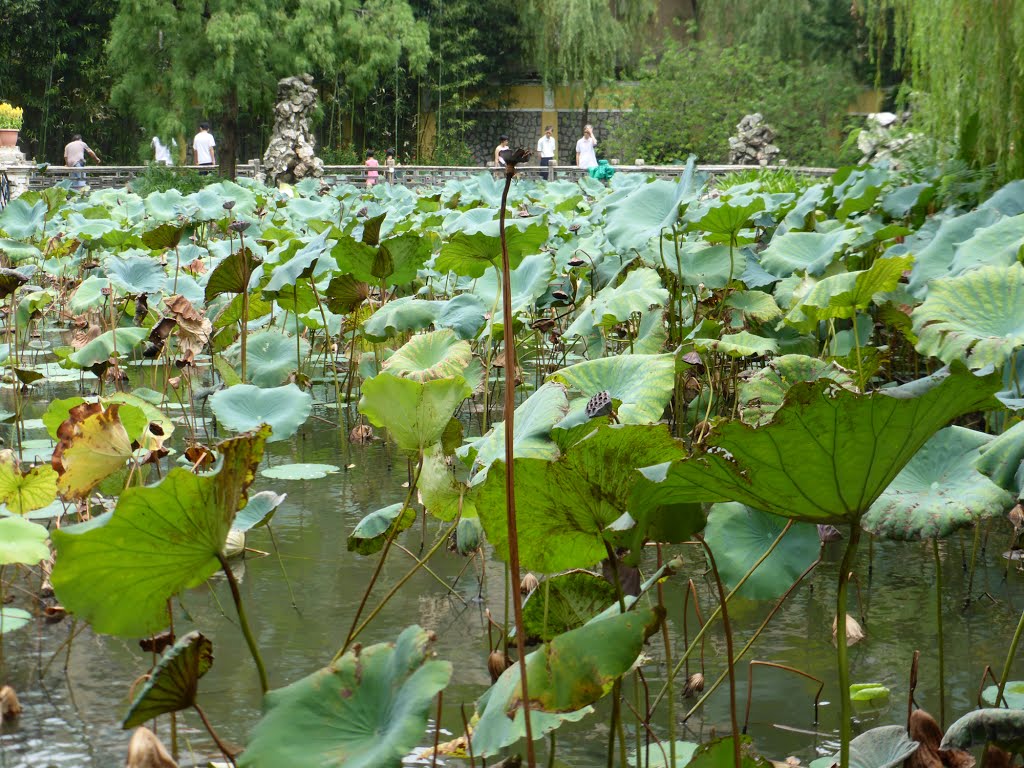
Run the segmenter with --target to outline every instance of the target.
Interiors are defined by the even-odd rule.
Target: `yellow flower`
[[[15,107],[3,101],[0,105],[0,128],[5,129],[20,129],[23,121],[23,108]]]

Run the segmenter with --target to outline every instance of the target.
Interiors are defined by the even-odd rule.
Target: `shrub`
[[[778,133],[775,143],[788,163],[803,165],[832,165],[838,160],[843,136],[841,130],[846,110],[860,88],[847,68],[841,65],[777,60],[757,53],[745,46],[721,48],[709,42],[693,43],[684,46],[668,41],[662,56],[637,89],[634,107],[610,139],[608,150],[623,158],[641,157],[648,163],[673,162],[694,154],[703,162],[727,162],[729,137],[735,133],[735,126],[746,113],[761,112]]]
[[[171,189],[175,189],[185,195],[199,190],[209,185],[224,180],[215,173],[203,174],[195,170],[150,163],[145,172],[134,177],[130,184],[131,190],[137,194],[144,197],[153,192],[162,192]]]

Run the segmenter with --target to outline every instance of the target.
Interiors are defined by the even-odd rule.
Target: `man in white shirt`
[[[540,158],[540,165],[546,169],[541,173],[544,179],[550,182],[551,176],[550,166],[554,165],[554,160],[556,153],[556,141],[553,135],[553,126],[547,125],[544,134],[538,141],[537,146],[537,151]]]
[[[163,164],[169,166],[174,165],[170,147],[163,144],[158,136],[153,136],[151,143],[154,151],[154,159],[156,164]],[[172,137],[171,146],[176,147],[176,142]]]
[[[193,142],[193,148],[195,164],[201,166],[211,166],[215,164],[215,139],[209,131],[210,125],[206,122],[202,122],[199,127],[199,131],[195,136]]]
[[[588,124],[584,127],[583,136],[576,142],[576,163],[579,168],[588,169],[597,165],[598,163],[596,156],[595,148],[597,143],[596,137],[594,136],[592,126]]]

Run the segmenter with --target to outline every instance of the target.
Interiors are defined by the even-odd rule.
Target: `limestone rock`
[[[759,165],[763,166],[771,164],[780,153],[780,149],[772,143],[777,135],[775,129],[764,121],[763,114],[755,113],[743,117],[737,125],[737,135],[729,138],[729,163],[740,165]]]
[[[315,138],[309,126],[309,119],[316,105],[317,95],[311,74],[282,78],[278,84],[278,100],[274,110],[275,121],[268,147],[263,158],[267,185],[274,185],[282,183],[292,184],[306,177],[319,177],[323,175],[323,162],[315,155]]]

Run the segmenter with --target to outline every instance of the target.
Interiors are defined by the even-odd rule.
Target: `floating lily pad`
[[[336,465],[313,463],[294,463],[264,469],[260,472],[261,476],[272,479],[293,480],[306,480],[319,479],[341,470]]]
[[[0,635],[14,631],[27,625],[32,619],[32,615],[26,611],[21,609],[8,606],[0,606]]]

